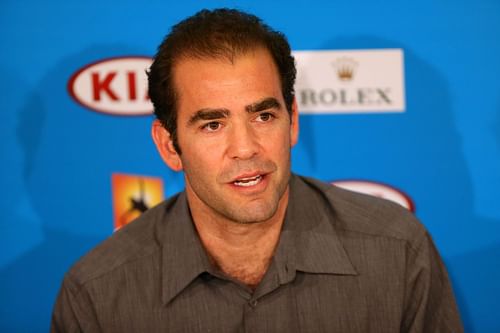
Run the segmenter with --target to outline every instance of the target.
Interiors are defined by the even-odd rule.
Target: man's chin
[[[263,223],[270,220],[277,213],[278,203],[274,204],[269,204],[269,202],[263,202],[261,203],[253,203],[246,205],[246,206],[228,213],[226,217],[233,222],[239,224],[254,224]]]

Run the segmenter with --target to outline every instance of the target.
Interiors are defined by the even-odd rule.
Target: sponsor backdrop
[[[254,12],[271,25],[287,34],[294,50],[299,71],[296,90],[301,113],[301,138],[293,153],[293,171],[393,200],[413,211],[431,231],[450,273],[467,332],[499,332],[498,301],[500,294],[500,134],[500,2],[493,0],[400,2],[390,0],[381,5],[368,0],[342,1],[254,1],[204,1],[206,7],[230,6]],[[165,1],[27,1],[1,1],[0,18],[1,149],[0,332],[42,332],[48,329],[51,311],[63,274],[81,255],[148,208],[183,188],[183,176],[165,168],[150,139],[151,110],[145,86],[145,70],[165,33],[174,22],[202,8],[198,1],[169,2]]]

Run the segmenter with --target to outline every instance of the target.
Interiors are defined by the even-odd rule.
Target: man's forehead
[[[236,48],[230,45],[224,45],[216,50],[211,50],[209,53],[203,50],[191,49],[184,50],[175,55],[173,61],[174,66],[179,63],[187,60],[208,61],[218,61],[232,64],[240,58],[258,54],[266,54],[272,58],[272,54],[266,46],[258,44],[250,45],[244,48]]]
[[[281,81],[277,67],[268,50],[260,49],[240,54],[234,61],[219,57],[205,57],[185,56],[174,64],[172,81],[176,95],[178,108],[180,102],[188,98],[189,102],[213,99],[211,93],[215,93],[225,97],[224,93],[231,94],[230,88],[238,87],[240,94],[244,93],[241,87],[245,86],[249,90],[260,90],[262,94],[246,101],[246,105],[256,103],[265,98],[274,97],[281,99]],[[200,105],[198,107],[215,107],[218,105]],[[235,92],[234,97],[239,97]]]
[[[260,47],[228,54],[222,53],[216,55],[192,54],[188,53],[180,55],[173,63],[172,70],[174,80],[178,75],[180,68],[186,68],[199,66],[206,68],[224,66],[234,66],[242,60],[259,58],[270,62],[276,70],[276,75],[279,76],[277,69],[277,65],[270,52],[265,47]]]

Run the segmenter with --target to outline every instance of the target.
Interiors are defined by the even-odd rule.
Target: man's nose
[[[228,146],[228,154],[230,158],[243,160],[253,158],[258,152],[260,147],[258,141],[257,133],[252,129],[251,125],[247,124],[242,124],[233,126],[230,132]]]

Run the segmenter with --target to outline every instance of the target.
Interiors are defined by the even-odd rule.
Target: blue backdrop
[[[498,309],[500,290],[500,2],[496,0],[432,1],[404,2],[392,0],[381,3],[368,0],[334,1],[203,1],[168,2],[164,1],[4,1],[0,5],[0,84],[1,92],[0,129],[1,175],[0,328],[1,332],[42,332],[48,330],[52,306],[64,273],[79,257],[113,232],[111,174],[115,172],[150,175],[164,178],[166,196],[183,189],[182,175],[171,172],[162,163],[150,138],[151,116],[119,117],[92,112],[76,103],[68,94],[66,86],[71,75],[81,67],[104,58],[131,55],[153,56],[157,46],[172,24],[204,7],[235,7],[255,13],[275,28],[284,32],[295,50],[402,48],[405,56],[406,112],[399,114],[341,115],[301,115],[301,139],[293,152],[293,171],[328,181],[339,179],[364,179],[387,183],[404,190],[415,202],[417,215],[431,232],[449,270],[467,332],[500,332]]]

